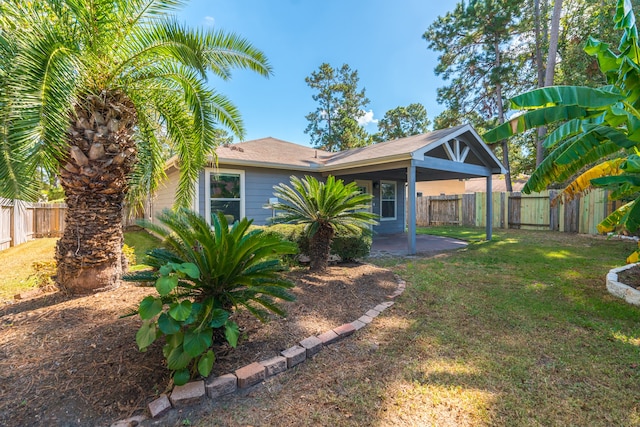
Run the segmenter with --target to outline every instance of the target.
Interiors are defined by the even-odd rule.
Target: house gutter
[[[318,172],[322,172],[322,165],[311,165],[307,166],[278,163],[269,163],[261,161],[252,161],[222,158],[218,157],[218,163],[222,163],[225,165],[254,167],[295,171]],[[211,165],[214,162],[210,161]]]
[[[383,158],[378,157],[378,158],[360,160],[351,162],[343,163],[336,165],[326,165],[322,166],[321,172],[327,172],[338,171],[346,169],[351,169],[357,167],[376,166],[399,161],[408,160],[412,160],[412,153],[404,153],[391,156],[386,156]]]

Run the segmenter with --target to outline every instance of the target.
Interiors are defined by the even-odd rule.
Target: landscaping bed
[[[640,289],[640,264],[625,270],[618,273],[618,280],[626,285],[635,289]]]
[[[59,292],[0,306],[0,424],[10,426],[49,425],[103,425],[142,412],[147,404],[170,386],[169,371],[165,369],[160,343],[154,343],[146,353],[138,352],[134,336],[140,324],[138,316],[119,318],[155,289],[124,284],[117,288],[85,297],[71,298]],[[270,358],[304,338],[352,321],[380,302],[395,290],[397,284],[391,271],[365,264],[332,266],[325,275],[310,274],[305,270],[295,270],[288,275],[297,285],[292,291],[298,297],[295,302],[283,304],[289,314],[283,319],[274,317],[268,324],[262,324],[245,312],[238,312],[235,319],[241,327],[241,339],[238,348],[231,349],[225,345],[217,345],[213,375],[225,374],[250,363]]]

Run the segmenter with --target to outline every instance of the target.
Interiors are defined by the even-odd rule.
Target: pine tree
[[[467,6],[464,2],[457,4],[455,10],[439,18],[427,29],[423,36],[430,48],[441,53],[435,72],[452,83],[438,89],[438,101],[445,104],[448,109],[457,110],[462,117],[474,111],[486,119],[496,118],[500,124],[505,120],[504,101],[511,92],[522,89],[518,84],[520,59],[513,51],[515,36],[520,30],[522,6],[518,1],[479,0],[470,2]],[[509,170],[509,149],[506,141],[501,141],[503,163],[508,171],[506,175],[507,189],[511,191],[511,182]]]
[[[399,106],[386,112],[384,116],[378,123],[378,131],[373,137],[374,141],[381,142],[405,137],[420,134],[427,132],[430,121],[427,116],[427,112],[424,106],[419,103],[413,103],[405,107]]]
[[[306,116],[309,123],[304,132],[310,135],[313,146],[329,151],[339,151],[371,144],[371,137],[357,120],[365,115],[364,108],[370,103],[365,94],[365,89],[358,90],[359,77],[356,70],[352,70],[347,64],[343,64],[341,68],[336,70],[326,63],[322,63],[319,69],[304,79],[307,85],[318,92],[311,97],[319,103],[317,109]]]

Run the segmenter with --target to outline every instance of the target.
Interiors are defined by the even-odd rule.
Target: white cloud
[[[205,24],[209,26],[213,26],[215,23],[215,18],[211,16],[205,16],[204,18]]]
[[[364,115],[363,115],[357,119],[358,124],[365,127],[371,124],[377,125],[378,121],[378,120],[373,118],[374,114],[372,110],[368,110],[370,111],[364,111]]]

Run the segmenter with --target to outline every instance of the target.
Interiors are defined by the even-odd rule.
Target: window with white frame
[[[243,173],[240,171],[224,171],[221,170],[208,173],[208,198],[209,204],[208,208],[210,217],[211,218],[219,212],[222,212],[226,217],[229,224],[239,220],[244,216],[243,192]]]
[[[397,188],[397,183],[393,181],[381,181],[380,186],[381,196],[381,209],[380,220],[396,220]]]

